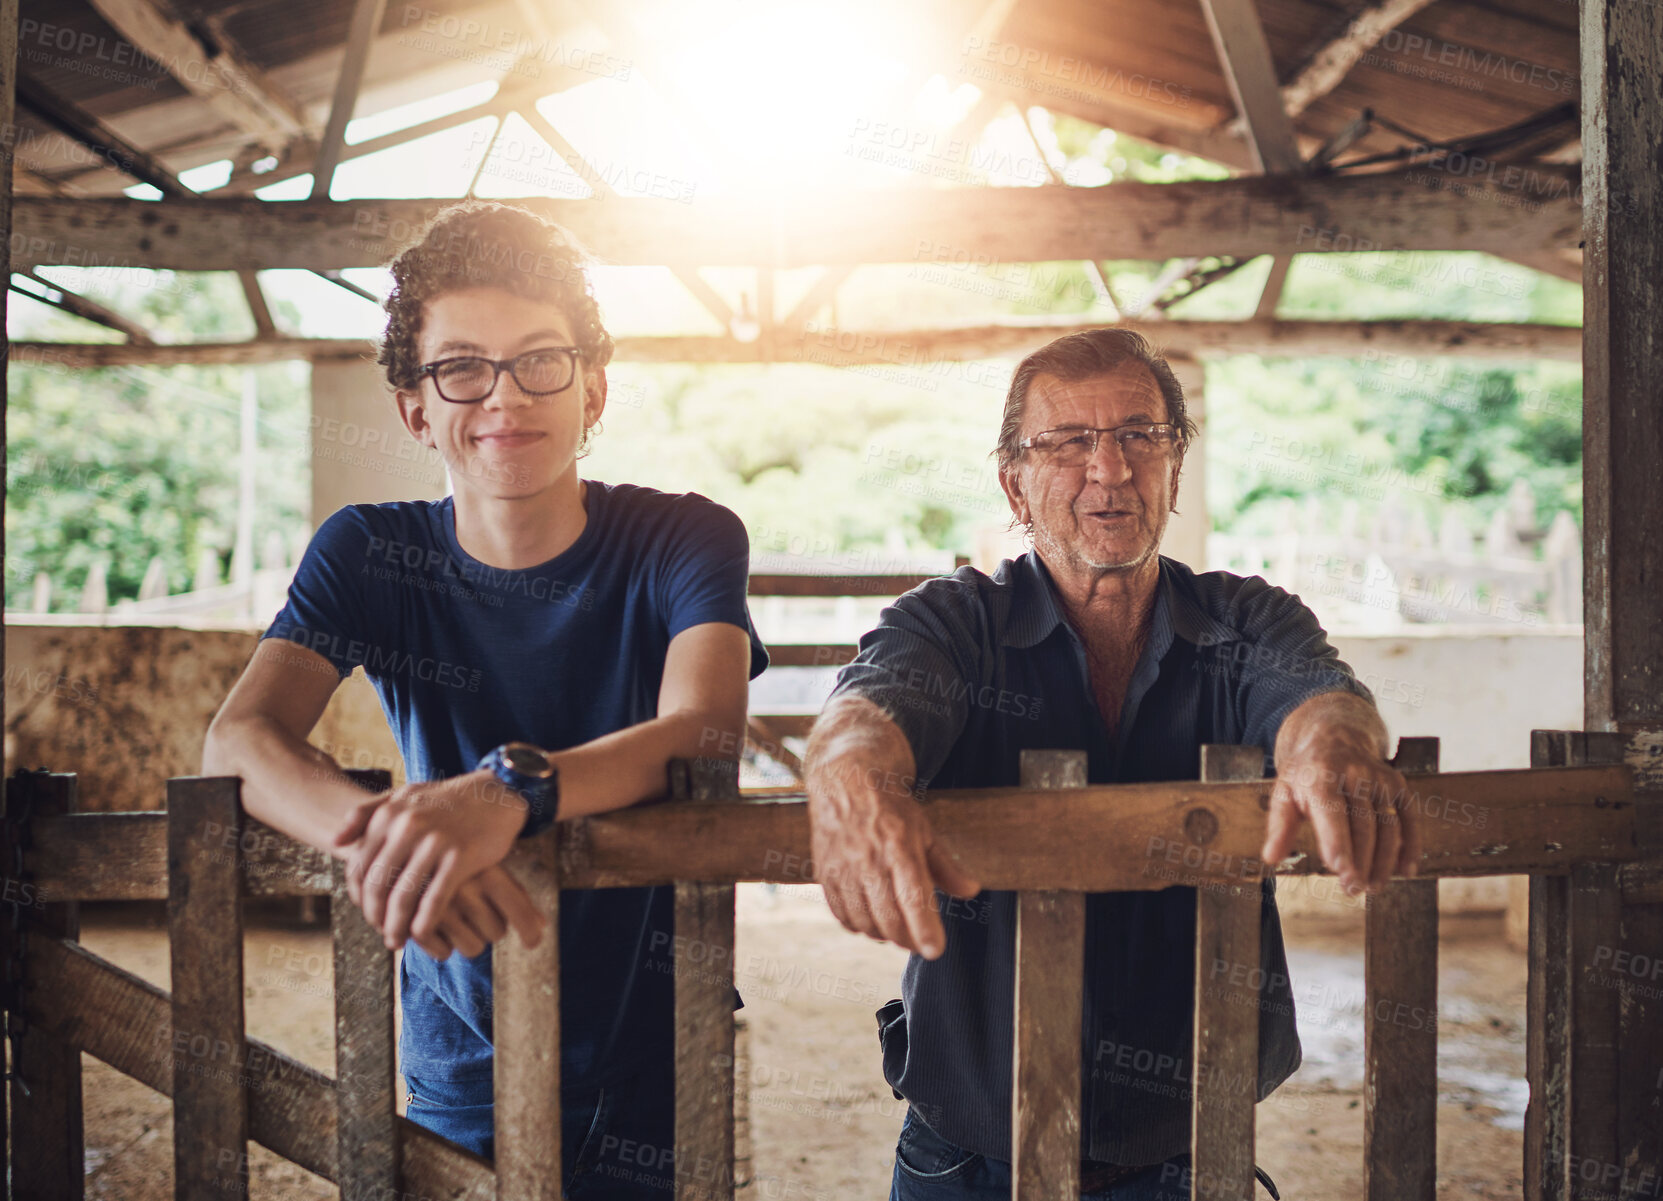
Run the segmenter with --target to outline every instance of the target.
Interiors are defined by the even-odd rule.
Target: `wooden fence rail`
[[[7,934],[8,1004],[13,1041],[11,1197],[81,1196],[79,1053],[88,1053],[174,1099],[176,1196],[188,1199],[246,1195],[249,1139],[340,1185],[342,1196],[559,1201],[560,1183],[558,911],[561,889],[675,884],[676,1201],[731,1201],[734,1191],[734,882],[812,880],[807,813],[797,797],[740,803],[733,762],[672,763],[671,803],[570,822],[521,843],[507,861],[550,922],[535,950],[510,933],[495,950],[496,1158],[490,1163],[395,1115],[391,956],[344,895],[336,865],[240,813],[237,780],[190,777],[170,782],[168,813],[74,814],[74,777],[21,773],[7,783],[4,859],[47,905]],[[1025,752],[1020,788],[940,792],[926,805],[930,819],[960,861],[990,888],[1018,890],[1012,1155],[1017,1201],[1048,1201],[1077,1193],[1081,1120],[1079,1041],[1085,891],[1198,888],[1191,1197],[1235,1201],[1252,1198],[1258,996],[1203,984],[1213,963],[1257,962],[1264,869],[1258,859],[1269,793],[1258,748],[1206,747],[1200,782],[1086,787],[1082,755],[1067,751]],[[1651,899],[1663,875],[1636,839],[1634,773],[1611,748],[1591,754],[1570,735],[1538,733],[1533,770],[1436,774],[1436,739],[1405,740],[1399,755],[1425,834],[1419,879],[1399,881],[1371,901],[1366,935],[1365,1178],[1368,1197],[1431,1201],[1435,1172],[1436,1040],[1375,1013],[1378,1003],[1436,1013],[1436,877],[1530,872],[1544,888],[1533,905],[1530,1008],[1529,1201],[1558,1198],[1576,1149],[1611,1137],[1599,1113],[1579,1114],[1565,1085],[1573,1050],[1563,1014],[1579,986],[1567,967],[1570,948],[1609,929],[1626,897]],[[240,897],[333,894],[337,1077],[332,1080],[243,1033]],[[102,960],[75,942],[74,900],[168,899],[173,981],[171,995]],[[1308,837],[1282,873],[1321,871]],[[1537,930],[1567,898],[1580,921]],[[1576,1046],[1586,1060],[1600,1052],[1605,1024]]]

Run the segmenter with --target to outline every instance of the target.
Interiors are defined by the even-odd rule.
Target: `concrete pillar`
[[[1161,554],[1182,562],[1197,571],[1207,570],[1206,537],[1211,528],[1206,501],[1206,438],[1200,436],[1187,450],[1181,477],[1177,512],[1171,515],[1161,546]],[[1199,360],[1169,354],[1168,361],[1184,390],[1188,413],[1192,421],[1204,428],[1204,368]]]
[[[437,498],[445,495],[449,487],[443,464],[436,452],[418,444],[405,431],[381,370],[376,364],[355,360],[320,360],[311,367],[312,418],[311,423],[312,480],[311,519],[314,527],[346,504]]]

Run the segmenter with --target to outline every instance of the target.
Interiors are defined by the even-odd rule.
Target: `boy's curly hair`
[[[605,367],[613,354],[613,342],[603,325],[587,270],[589,256],[566,229],[524,208],[503,203],[465,202],[440,211],[417,243],[400,253],[390,264],[394,286],[382,305],[389,319],[376,356],[392,388],[414,390],[419,384],[420,358],[418,344],[426,303],[445,293],[471,287],[498,287],[530,300],[556,304],[566,316],[586,366],[592,370]]]

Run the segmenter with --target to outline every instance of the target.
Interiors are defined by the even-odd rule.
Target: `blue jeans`
[[[650,1064],[630,1080],[589,1093],[561,1096],[564,1197],[569,1201],[670,1201],[674,1191],[673,1140],[674,1107],[673,1064],[667,1059]],[[490,1158],[495,1151],[491,1079],[452,1080],[404,1076],[409,1092],[407,1117],[417,1124],[477,1154]]]
[[[948,1142],[908,1110],[897,1145],[890,1201],[1010,1201],[1012,1190],[1010,1164],[968,1151]],[[1102,1190],[1081,1194],[1081,1201],[1189,1201],[1188,1154],[1183,1154]]]

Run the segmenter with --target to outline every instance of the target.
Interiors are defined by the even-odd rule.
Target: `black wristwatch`
[[[488,769],[499,782],[525,799],[528,805],[526,829],[557,817],[559,796],[558,770],[548,752],[532,744],[524,742],[508,742],[487,753],[477,766],[481,769]]]

